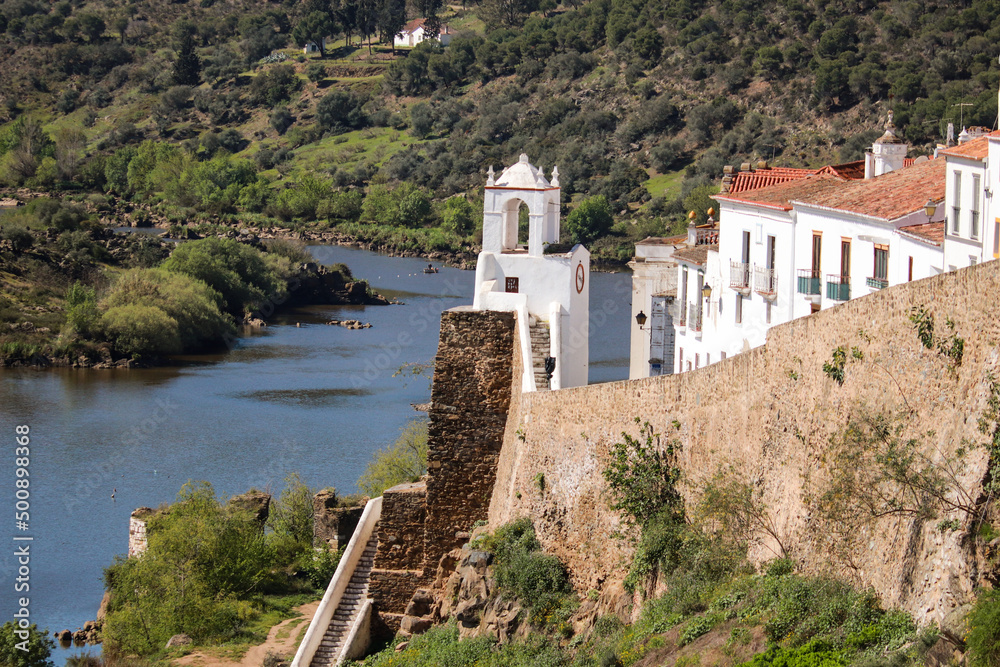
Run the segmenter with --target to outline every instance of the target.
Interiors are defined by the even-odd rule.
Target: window
[[[680,326],[686,326],[687,304],[687,294],[688,272],[687,267],[682,267],[681,278],[680,309]]]
[[[772,304],[769,300],[765,305],[766,315],[766,323],[769,324],[771,323],[772,311]]]
[[[710,353],[706,353],[706,366],[711,364],[710,355]]]
[[[913,266],[914,262],[912,256],[908,256],[908,281],[913,281]]]
[[[851,274],[850,271],[851,244],[851,240],[847,238],[842,238],[841,259],[841,276],[844,278],[849,278]]]
[[[749,263],[750,251],[750,231],[743,231],[742,259],[741,261],[745,264]]]
[[[679,348],[678,361],[678,368],[680,372],[683,372],[684,366],[684,352],[683,348]]]
[[[743,297],[740,293],[736,295],[735,316],[735,324],[742,324]]]
[[[884,245],[875,245],[874,252],[874,261],[873,278],[885,282],[887,281],[888,261],[888,246]]]
[[[970,262],[970,266],[975,266],[977,263],[977,258],[974,256],[970,255],[969,258]]]
[[[973,185],[972,189],[973,193],[970,215],[970,238],[979,240],[979,216],[980,182],[980,175],[974,174],[972,178]]]
[[[953,184],[954,182],[953,193],[953,202],[951,226],[951,232],[956,235],[959,233],[960,223],[960,208],[961,186],[961,172],[956,170],[954,173]]]
[[[814,279],[820,277],[821,265],[822,232],[813,232],[812,245],[812,260],[811,264],[812,276]]]

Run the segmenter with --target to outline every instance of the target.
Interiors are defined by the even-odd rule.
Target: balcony
[[[831,274],[828,274],[826,279],[827,287],[826,294],[827,298],[838,301],[845,301],[850,300],[850,277]]]
[[[757,266],[754,269],[754,290],[765,298],[772,300],[777,297],[777,277],[774,269]]]
[[[745,262],[739,262],[731,261],[730,284],[730,288],[739,292],[745,296],[749,295],[750,289],[750,265]]]
[[[879,289],[883,289],[888,287],[888,280],[883,278],[869,277],[866,281],[867,286],[872,288]]]
[[[797,271],[797,292],[801,294],[810,295],[821,295],[821,279],[820,272],[809,269],[801,269]]]
[[[701,332],[702,328],[702,309],[700,301],[699,303],[689,303],[689,309],[688,325],[691,330],[697,333]]]
[[[717,245],[719,242],[719,230],[717,226],[714,225],[710,227],[706,226],[696,228],[695,241],[695,245]]]

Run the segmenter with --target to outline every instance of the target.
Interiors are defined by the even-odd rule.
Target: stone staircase
[[[545,359],[550,355],[550,335],[548,323],[537,321],[529,326],[532,356],[532,364],[535,381],[536,390],[550,390],[550,382],[545,370]]]
[[[346,589],[327,629],[310,663],[310,667],[334,667],[339,664],[344,643],[356,621],[367,596],[370,575],[378,542],[377,529],[372,534],[350,579]]]

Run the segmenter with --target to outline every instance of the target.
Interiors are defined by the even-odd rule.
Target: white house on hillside
[[[587,384],[589,367],[589,271],[590,253],[580,243],[568,248],[559,245],[560,217],[560,190],[557,168],[553,168],[551,181],[522,154],[518,162],[506,169],[496,179],[490,166],[484,194],[483,249],[478,258],[473,309],[511,311],[518,313],[518,331],[525,371],[522,380],[522,391],[565,388]],[[522,204],[527,207],[529,222],[527,243],[522,243],[518,236],[519,211]]]
[[[739,174],[726,173],[723,192],[715,196],[720,208],[715,229],[691,228],[687,240],[670,245],[669,260],[655,265],[640,257],[639,247],[664,241],[649,239],[637,245],[636,267],[645,265],[634,281],[633,310],[643,312],[633,327],[630,377],[692,370],[765,343],[770,327],[890,286],[952,270],[1000,255],[1000,224],[997,219],[986,174],[1000,174],[1000,132],[971,140],[963,133],[964,144],[940,150],[937,158],[906,159],[906,145],[897,138],[890,118],[885,131],[865,157],[863,179],[858,179],[858,165],[841,165],[803,174],[790,170],[774,173],[765,166],[754,172],[746,164]],[[655,283],[657,271],[671,271],[678,276],[667,318],[674,324],[673,364],[659,362],[670,336],[654,337],[650,315],[654,308],[654,292],[642,285]]]
[[[395,36],[394,41],[394,47],[413,47],[430,37],[425,32],[424,26],[426,18],[419,18],[410,21],[403,28],[400,33]],[[445,24],[441,24],[437,39],[443,46],[447,46],[455,33]]]

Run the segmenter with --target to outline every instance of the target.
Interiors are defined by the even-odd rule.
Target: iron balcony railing
[[[839,301],[845,301],[850,300],[850,277],[832,274],[828,274],[826,280],[827,289],[826,294],[827,298]]]
[[[801,294],[812,295],[817,295],[821,294],[821,277],[819,271],[808,269],[801,269],[797,271],[797,292]]]
[[[777,280],[775,269],[756,266],[754,273],[754,291],[766,296],[772,296],[776,294]]]
[[[870,277],[866,279],[867,286],[879,289],[883,289],[888,287],[888,280],[883,278]]]
[[[689,311],[688,326],[692,331],[699,332],[702,330],[702,309],[700,303],[689,303]]]
[[[745,262],[741,262],[731,261],[730,284],[730,288],[739,291],[748,291],[750,287],[750,265]]]

